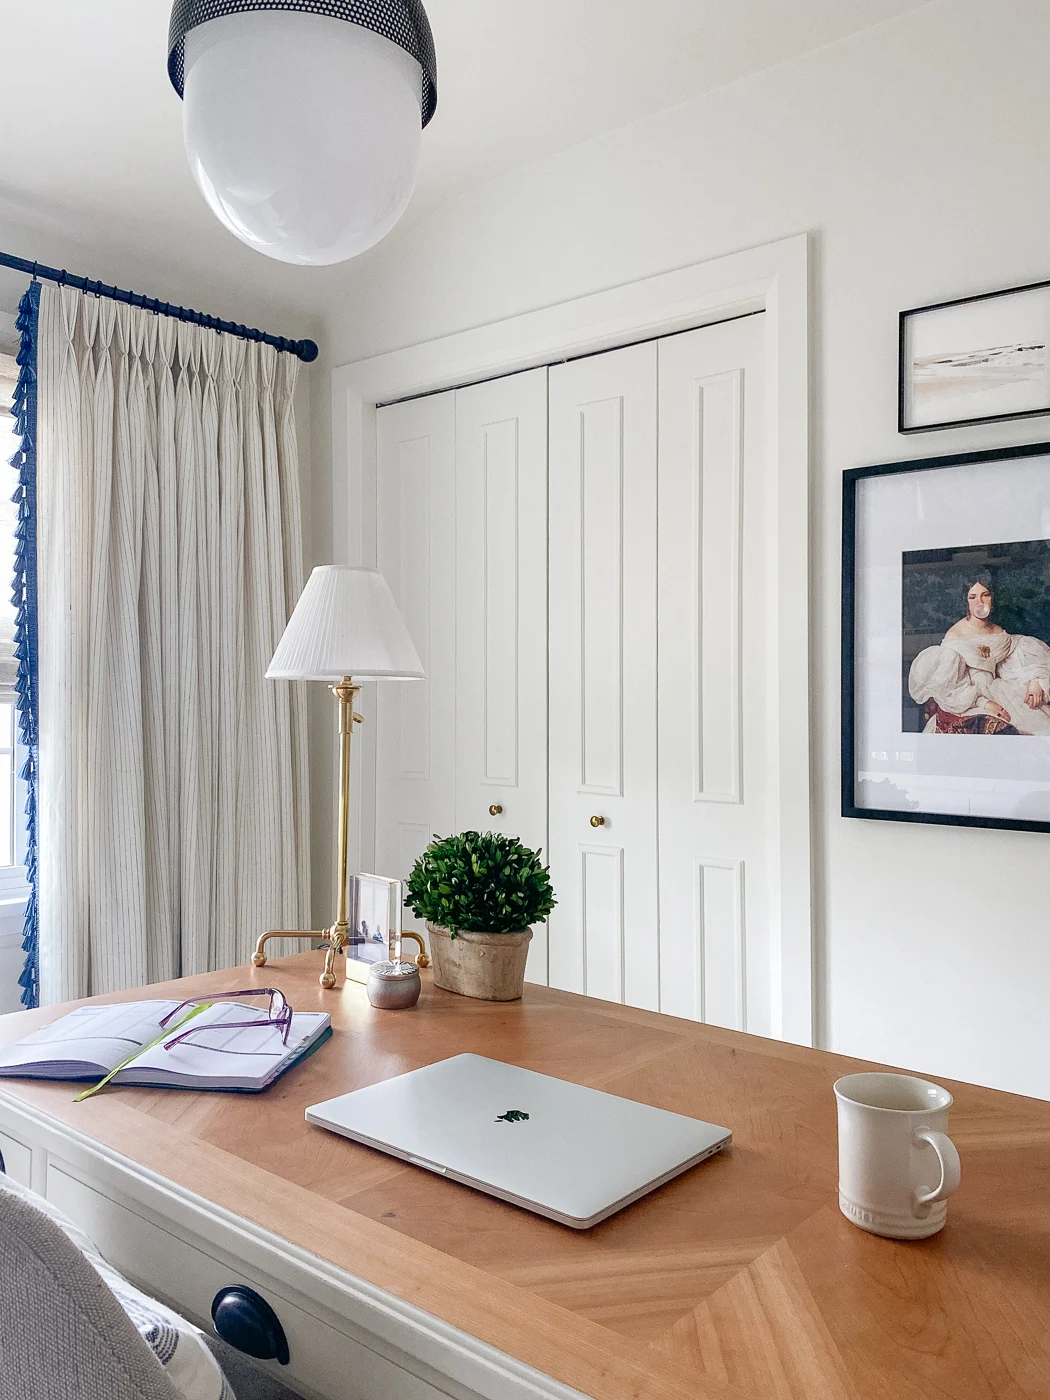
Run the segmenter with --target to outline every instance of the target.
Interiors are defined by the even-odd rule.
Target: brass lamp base
[[[352,724],[363,722],[363,717],[355,712],[353,706],[360,689],[349,676],[330,688],[339,703],[340,771],[339,811],[337,844],[337,919],[330,928],[318,931],[302,931],[272,930],[260,936],[251,962],[258,968],[267,964],[265,946],[271,939],[280,938],[322,940],[327,944],[324,967],[319,979],[322,988],[329,991],[336,986],[335,959],[350,942],[347,901]],[[346,977],[365,982],[371,965],[346,958]],[[417,933],[407,932],[401,935],[418,943],[420,951],[414,962],[422,968],[430,964],[422,938]],[[359,976],[355,968],[364,969]]]
[[[257,967],[266,966],[268,959],[264,946],[272,939],[283,938],[323,940],[327,945],[324,969],[319,978],[320,985],[327,991],[336,987],[335,960],[340,950],[345,949],[349,941],[348,933],[341,936],[337,924],[330,929],[317,931],[294,931],[274,930],[261,935],[251,961]],[[373,964],[346,958],[346,979],[364,983]],[[413,931],[402,931],[402,940],[408,939],[418,944],[419,952],[412,961],[422,970],[431,964],[424,941],[421,936]]]
[[[330,929],[318,931],[292,931],[276,930],[267,932],[259,938],[252,959],[253,965],[261,967],[267,964],[267,955],[264,947],[271,939],[280,938],[323,940],[327,946],[324,969],[319,979],[321,987],[327,991],[336,987],[335,960],[341,950],[345,948],[349,942],[349,924],[337,922]]]

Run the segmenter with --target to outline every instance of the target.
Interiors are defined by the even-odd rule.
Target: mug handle
[[[961,1167],[959,1154],[954,1144],[948,1136],[942,1132],[928,1129],[921,1129],[916,1132],[916,1139],[924,1142],[931,1146],[938,1157],[941,1173],[940,1180],[936,1187],[929,1191],[916,1193],[916,1205],[923,1206],[944,1200],[959,1187],[961,1176]]]

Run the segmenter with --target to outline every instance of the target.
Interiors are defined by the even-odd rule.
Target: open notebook
[[[170,1050],[151,1044],[166,1033],[159,1022],[180,1003],[156,1000],[81,1007],[0,1051],[0,1077],[96,1081],[134,1055],[134,1059],[113,1077],[112,1084],[203,1090],[260,1092],[332,1035],[328,1013],[309,1012],[293,1013],[287,1046],[262,1009],[237,1002],[216,1002],[191,1021],[196,1033]],[[258,1020],[260,1025],[239,1029],[226,1028],[228,1023]],[[179,1016],[169,1024],[168,1035],[175,1036]]]

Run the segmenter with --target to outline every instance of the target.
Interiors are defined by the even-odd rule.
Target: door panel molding
[[[578,792],[623,796],[624,699],[624,405],[622,396],[579,405],[580,678],[579,682],[580,774]],[[605,607],[609,597],[615,600],[613,608]]]
[[[518,419],[514,417],[485,425],[483,432],[483,580],[484,620],[482,670],[484,703],[482,724],[484,761],[481,781],[489,785],[517,786],[519,769],[519,660],[521,622],[518,581],[521,517],[519,494],[520,472]]]
[[[604,1001],[623,1002],[626,990],[625,962],[626,956],[624,896],[624,852],[622,847],[595,845],[580,846],[580,925],[582,933],[582,980],[580,990]]]
[[[741,655],[743,520],[743,369],[694,380],[693,442],[694,522],[691,561],[691,595],[695,612],[694,643],[694,692],[697,702],[693,760],[695,801],[740,804],[743,786]],[[733,465],[727,479],[708,469],[720,446]]]
[[[745,890],[744,860],[699,857],[694,864],[695,892],[694,921],[700,988],[699,1020],[731,1029],[745,1030],[747,1025]],[[730,939],[708,937],[708,930],[731,930]]]
[[[398,580],[397,597],[401,613],[415,644],[424,672],[429,675],[432,654],[430,604],[432,470],[437,464],[432,461],[431,438],[427,435],[397,443],[396,481],[398,502]],[[430,776],[430,740],[427,697],[429,682],[416,685],[398,685],[395,701],[400,710],[399,732],[400,776],[428,783]]]

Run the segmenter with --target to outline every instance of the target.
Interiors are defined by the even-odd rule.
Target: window
[[[17,473],[7,465],[17,447],[11,403],[18,376],[17,364],[11,355],[0,354],[0,905],[10,905],[10,901],[24,901],[29,893],[23,864],[26,850],[25,785],[18,776],[26,757],[18,744],[14,686],[17,672],[14,650],[15,613],[10,584],[14,571],[17,510],[12,498],[17,485]]]

